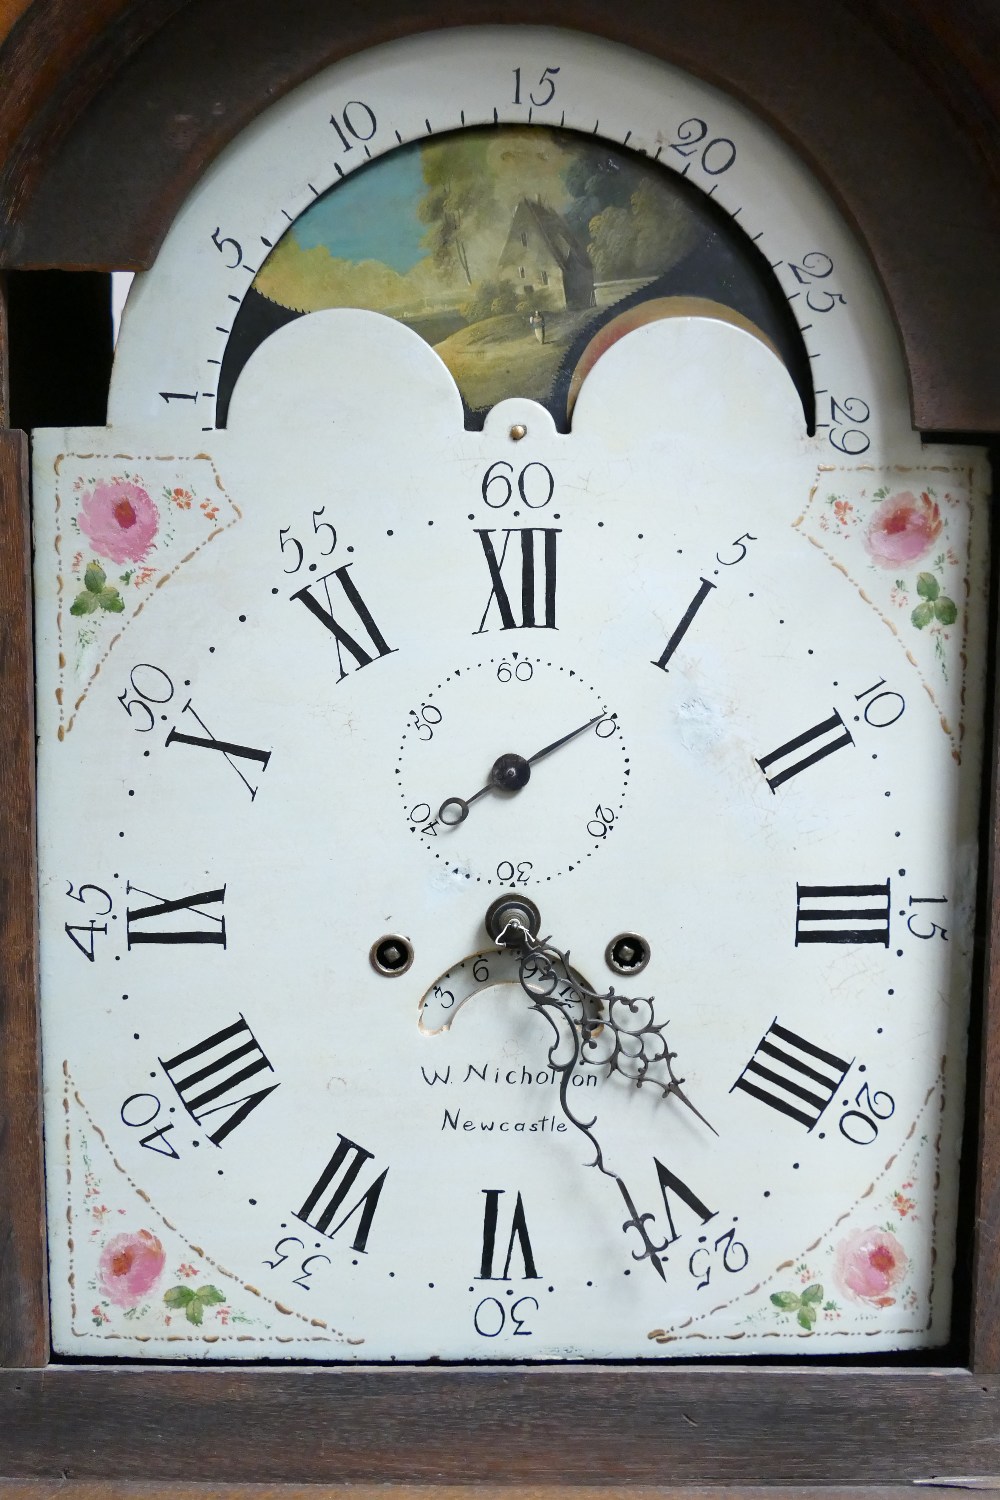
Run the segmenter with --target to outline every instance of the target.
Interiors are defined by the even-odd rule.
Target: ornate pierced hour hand
[[[530,767],[538,761],[573,740],[607,716],[603,713],[594,716],[583,724],[537,751],[528,759],[516,753],[506,753],[497,758],[492,767],[488,782],[469,798],[452,797],[446,798],[439,808],[438,817],[449,826],[455,826],[465,820],[472,805],[492,789],[512,793],[521,790],[530,778]]]
[[[546,1018],[555,1035],[548,1056],[551,1068],[560,1075],[559,1102],[567,1120],[587,1138],[594,1151],[593,1167],[616,1181],[630,1215],[622,1227],[638,1230],[644,1249],[632,1254],[635,1260],[648,1260],[660,1279],[665,1279],[661,1258],[670,1241],[654,1242],[647,1227],[654,1215],[640,1213],[622,1176],[605,1164],[602,1148],[594,1132],[596,1116],[588,1122],[576,1115],[568,1099],[570,1079],[579,1065],[606,1066],[639,1087],[649,1084],[660,1089],[663,1098],[674,1095],[714,1134],[718,1133],[683,1090],[684,1080],[675,1075],[673,1063],[677,1054],[671,1051],[664,1035],[667,1020],[656,1022],[652,998],[631,998],[616,994],[612,987],[601,995],[581,982],[569,965],[569,954],[534,936],[516,909],[505,915],[498,900],[491,908],[486,922],[498,947],[519,953],[519,982],[536,1010]]]

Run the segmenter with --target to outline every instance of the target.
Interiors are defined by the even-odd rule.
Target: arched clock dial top
[[[833,1352],[937,1346],[948,1337],[975,852],[984,612],[984,469],[978,455],[922,446],[908,428],[896,345],[865,261],[802,168],[750,116],[700,83],[591,39],[528,29],[419,38],[337,66],[257,122],[206,176],[129,304],[107,429],[36,436],[36,516],[45,1074],[50,1109],[49,1194],[70,1227],[52,1248],[54,1319],[60,1351],[163,1358],[568,1359]],[[618,331],[580,380],[567,431],[541,401],[513,394],[469,422],[470,404],[428,338],[383,311],[323,309],[288,322],[249,354],[219,429],[204,376],[258,267],[248,250],[354,166],[419,135],[494,122],[590,130],[687,173],[761,240],[793,309],[836,268],[833,301],[813,294],[816,431],[810,436],[793,374],[758,332],[694,309]],[[530,942],[487,933],[487,909],[501,895],[538,912]]]

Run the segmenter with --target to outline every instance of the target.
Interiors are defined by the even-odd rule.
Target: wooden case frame
[[[877,1361],[424,1368],[149,1367],[49,1361],[39,1097],[27,438],[5,423],[7,343],[0,300],[0,1361],[0,1475],[12,1480],[73,1479],[83,1494],[140,1480],[193,1482],[204,1488],[302,1483],[552,1487],[653,1487],[679,1494],[696,1484],[803,1495],[832,1484],[874,1497],[942,1476],[1000,1476],[1000,915],[995,741],[984,818],[981,939],[973,1052],[979,1095],[971,1292],[958,1365]],[[1000,435],[1000,5],[997,0],[827,0],[507,0],[343,0],[336,8],[313,0],[31,0],[0,45],[0,273],[46,267],[100,270],[146,267],[190,186],[221,146],[275,97],[337,58],[406,33],[459,23],[544,23],[591,31],[666,58],[739,96],[788,139],[830,190],[868,248],[896,317],[911,378],[914,424],[930,437]]]

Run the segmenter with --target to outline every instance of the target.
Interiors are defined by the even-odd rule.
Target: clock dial
[[[44,1014],[51,1206],[69,1234],[53,1241],[54,1316],[59,1350],[166,1357],[369,1359],[621,1358],[925,1347],[947,1339],[975,856],[985,603],[982,460],[947,448],[924,450],[903,421],[903,385],[864,264],[797,165],[754,124],[700,85],[589,40],[510,32],[479,88],[507,87],[541,46],[571,129],[586,97],[611,135],[654,156],[665,104],[707,183],[725,177],[749,207],[772,165],[795,190],[777,234],[797,235],[792,283],[842,272],[818,353],[832,373],[811,436],[789,362],[736,321],[694,314],[640,320],[587,365],[567,432],[543,401],[507,396],[474,421],[445,360],[405,321],[370,310],[317,310],[262,340],[235,381],[224,431],[201,421],[202,399],[183,399],[226,346],[201,323],[249,240],[223,212],[239,201],[265,231],[315,147],[308,120],[376,156],[414,135],[475,39],[426,37],[334,69],[256,125],[195,193],[127,316],[109,431],[41,434],[35,442],[36,485],[53,500],[37,517]],[[538,928],[519,956],[508,927],[491,941],[486,912],[499,895],[538,910]],[[601,79],[610,56],[634,71],[636,125],[621,129]]]

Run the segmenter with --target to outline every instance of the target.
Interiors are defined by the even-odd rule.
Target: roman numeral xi
[[[339,670],[338,683],[347,675],[343,652],[354,658],[355,670],[360,670],[375,660],[394,653],[397,648],[389,647],[349,572],[353,564],[348,562],[292,594],[289,600],[298,602],[313,614],[333,636]],[[314,591],[322,589],[322,600]],[[340,612],[339,620],[334,613],[335,606]],[[350,629],[342,622],[349,618]]]

